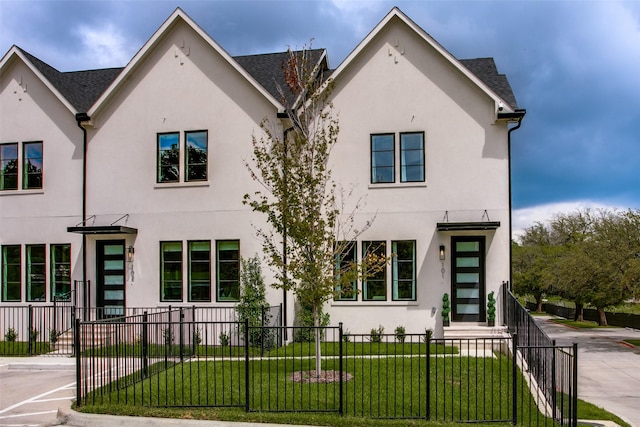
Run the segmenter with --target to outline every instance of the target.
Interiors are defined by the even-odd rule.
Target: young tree
[[[241,258],[240,285],[240,298],[235,308],[240,322],[247,321],[250,328],[248,335],[249,337],[249,345],[254,346],[259,346],[264,344],[263,336],[269,334],[264,334],[262,330],[251,328],[263,325],[263,314],[264,308],[267,304],[265,293],[265,285],[261,270],[260,261],[258,255],[248,259]],[[243,325],[241,331],[245,333]]]
[[[321,374],[320,329],[320,318],[323,305],[337,293],[337,289],[345,289],[361,272],[375,270],[377,265],[384,265],[386,259],[374,258],[364,261],[355,268],[344,268],[339,273],[335,271],[336,257],[345,252],[350,241],[354,240],[372,224],[369,220],[359,230],[355,226],[355,216],[362,201],[357,201],[349,212],[345,212],[342,194],[332,179],[329,159],[332,148],[338,142],[339,124],[329,97],[334,82],[324,79],[321,68],[317,62],[317,51],[306,49],[296,52],[289,50],[287,60],[282,66],[286,89],[281,88],[281,98],[287,112],[284,132],[266,118],[260,126],[265,135],[252,138],[253,154],[251,163],[245,162],[253,178],[261,184],[262,190],[244,196],[244,203],[266,216],[269,228],[257,230],[269,265],[274,268],[277,281],[273,286],[292,292],[301,305],[312,309],[315,329],[316,357],[316,375]]]

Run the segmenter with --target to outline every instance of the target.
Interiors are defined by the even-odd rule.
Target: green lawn
[[[609,328],[613,328],[616,326],[599,326],[596,322],[588,321],[577,321],[566,319],[552,319],[552,321],[558,323],[571,327],[581,329]]]
[[[0,355],[9,356],[27,356],[39,354],[45,354],[50,352],[53,350],[48,342],[36,342],[38,341],[32,343],[31,354],[28,353],[28,342],[18,341],[0,341]]]
[[[624,342],[625,342],[637,347],[640,347],[640,340],[632,339],[624,340]]]

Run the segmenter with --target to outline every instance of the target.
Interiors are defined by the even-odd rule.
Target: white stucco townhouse
[[[262,251],[253,226],[264,226],[263,219],[242,204],[242,196],[256,188],[242,161],[251,155],[251,135],[259,133],[263,118],[278,123],[284,112],[277,89],[285,53],[232,57],[181,10],[177,8],[124,68],[60,72],[15,45],[0,60],[0,305],[42,305],[86,282],[85,304],[101,309],[102,316],[121,315],[125,308],[204,305],[231,307],[237,302],[239,259]],[[365,333],[381,324],[389,331],[402,324],[411,333],[430,328],[442,335],[441,305],[444,292],[450,294],[452,323],[485,324],[487,295],[510,281],[510,137],[526,113],[518,108],[506,76],[499,74],[492,58],[458,60],[398,9],[394,7],[336,69],[330,69],[325,50],[312,51],[321,69],[336,82],[331,96],[340,121],[339,141],[331,154],[334,180],[366,202],[356,221],[376,220],[352,247],[351,257],[357,261],[370,246],[395,255],[385,271],[325,306],[333,325],[342,322],[352,333]],[[284,304],[286,324],[293,324],[293,297],[270,288],[267,297],[271,305]]]

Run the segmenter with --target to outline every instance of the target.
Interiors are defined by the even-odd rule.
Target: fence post
[[[512,424],[515,425],[517,424],[517,410],[518,406],[517,383],[517,374],[518,376],[517,361],[518,335],[516,332],[512,337],[512,348],[513,350],[512,367]]]
[[[339,413],[341,416],[344,415],[344,411],[343,396],[344,396],[343,389],[344,384],[343,381],[343,323],[339,321],[339,382]]]
[[[142,356],[143,374],[143,379],[148,377],[148,316],[147,311],[143,311],[142,338],[142,353],[141,358]]]
[[[573,390],[572,400],[573,404],[572,413],[572,426],[577,427],[577,420],[578,416],[577,412],[578,400],[578,343],[573,343]]]
[[[27,330],[28,334],[27,333],[28,342],[27,351],[28,355],[32,355],[32,350],[33,350],[32,346],[33,326],[33,307],[30,303],[28,306],[28,318],[27,320],[28,326]]]
[[[552,341],[552,349],[551,347],[552,355],[552,362],[551,371],[552,371],[551,375],[552,387],[553,393],[551,394],[552,406],[552,411],[555,416],[557,405],[557,395],[555,391],[556,389],[556,350],[557,352],[556,345],[556,341],[554,338]]]
[[[429,331],[425,331],[426,353],[426,419],[430,420],[430,400],[431,395],[430,386],[431,370],[430,355],[431,335]]]
[[[249,324],[248,319],[244,319],[244,340],[245,362],[245,411],[249,412],[250,408],[249,399],[250,390],[249,385],[249,377],[250,379],[249,372]]]
[[[81,376],[81,367],[80,334],[80,320],[75,318],[74,331],[74,349],[76,360],[76,400],[77,406],[81,406],[82,399]]]
[[[184,322],[184,316],[183,307],[180,307],[179,312],[179,343],[180,361],[183,362],[184,360],[184,338],[183,334]]]

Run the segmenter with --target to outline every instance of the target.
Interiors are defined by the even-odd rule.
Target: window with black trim
[[[371,184],[423,182],[425,181],[425,155],[424,132],[401,132],[399,136],[399,146],[397,151],[396,148],[396,133],[376,134],[371,135]],[[397,163],[400,168],[395,168]],[[397,158],[396,150],[399,154]]]
[[[0,144],[0,190],[17,190],[18,186],[18,143],[8,143],[6,144]]]
[[[23,163],[22,176],[23,174],[22,185],[22,189],[39,189],[43,188],[43,145],[41,141],[34,142],[25,142],[23,145]]]
[[[11,301],[21,301],[21,287],[22,289],[21,272],[22,267],[21,258],[21,245],[2,245],[2,278],[1,282],[2,288],[2,301],[8,302]]]
[[[416,245],[415,241],[392,241],[392,300],[407,300],[411,301],[416,300],[416,253],[415,249]]]
[[[182,138],[179,132],[157,133],[157,183],[168,183],[189,182],[206,181],[208,178],[208,131],[204,130],[197,131],[185,131]],[[184,165],[183,170],[180,165]]]
[[[71,282],[71,244],[53,244],[50,246],[51,292],[52,299],[65,300],[70,300]]]
[[[216,241],[216,248],[217,270],[217,300],[222,302],[231,301],[238,301],[240,293],[240,263],[239,240],[227,240],[225,241]]]
[[[161,301],[182,301],[182,242],[178,241],[171,241],[169,242],[160,242],[161,260]]]
[[[424,152],[424,132],[400,133],[400,182],[425,182],[425,169],[424,165],[425,161]]]
[[[189,253],[189,269],[188,273],[189,293],[189,301],[211,301],[211,241],[188,241]]]
[[[357,279],[354,273],[357,266],[357,246],[355,241],[343,241],[337,243],[337,251],[335,257],[334,275],[338,284],[335,289],[336,293],[335,300],[340,301],[353,301],[357,300]],[[351,281],[348,276],[353,276]],[[344,277],[347,277],[346,282]]]
[[[46,257],[45,259],[46,247],[43,243],[36,245],[26,245],[26,300],[30,302],[37,301],[46,301],[46,273]]]
[[[394,134],[375,134],[371,136],[371,183],[391,183],[395,182],[395,138]]]
[[[374,272],[367,275],[363,281],[363,301],[385,301],[387,298],[387,270],[386,263],[384,267]],[[378,259],[386,257],[386,241],[362,241],[362,256],[364,260],[371,255]]]

